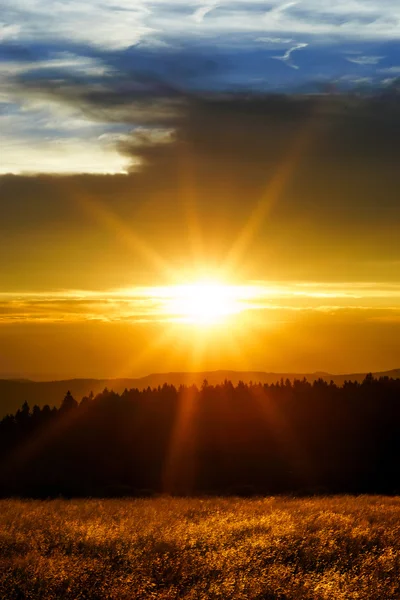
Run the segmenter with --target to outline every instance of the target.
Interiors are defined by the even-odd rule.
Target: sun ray
[[[177,408],[164,464],[162,482],[164,493],[190,493],[196,478],[196,432],[195,428],[196,422],[196,414],[198,406],[197,399],[197,389],[191,386],[179,391]]]
[[[192,262],[195,266],[204,259],[204,250],[203,237],[197,207],[197,192],[195,182],[194,163],[190,149],[186,143],[182,148],[179,158],[180,164],[180,187],[181,199],[185,216],[188,236],[187,236],[191,249],[191,254]]]
[[[293,143],[286,157],[276,170],[274,175],[251,212],[247,221],[227,255],[224,264],[225,272],[230,273],[235,272],[243,259],[243,255],[256,234],[260,229],[268,214],[281,197],[287,184],[298,166],[302,155],[314,136],[314,133],[311,118],[316,113],[313,113],[310,118],[300,129],[295,136]]]
[[[99,223],[106,226],[109,230],[116,234],[125,247],[139,253],[141,258],[145,259],[148,264],[156,268],[161,278],[166,277],[173,281],[177,279],[177,271],[148,244],[124,222],[124,220],[98,200],[87,196],[79,202],[82,209]]]
[[[150,341],[148,341],[146,345],[140,353],[129,357],[119,368],[118,372],[114,373],[112,377],[117,378],[130,376],[133,372],[138,373],[143,372],[152,361],[165,345],[169,344],[173,339],[173,323],[164,323],[163,326],[162,331]],[[164,362],[163,367],[164,370],[168,370]],[[170,355],[170,361],[174,357]]]
[[[257,408],[257,412],[261,420],[270,425],[271,438],[276,446],[281,448],[283,455],[288,459],[288,463],[292,465],[292,472],[284,474],[289,478],[293,478],[296,484],[306,478],[311,484],[313,479],[313,473],[312,464],[307,451],[299,438],[299,434],[291,424],[285,415],[278,402],[272,400],[266,401],[265,393],[258,385],[251,388],[252,397]]]

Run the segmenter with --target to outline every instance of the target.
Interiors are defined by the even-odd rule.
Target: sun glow
[[[172,286],[170,289],[170,296],[166,303],[165,310],[175,315],[181,320],[197,324],[215,324],[223,322],[227,317],[241,312],[244,307],[243,302],[249,294],[245,292],[244,287],[228,285],[212,282],[199,282],[191,284]]]

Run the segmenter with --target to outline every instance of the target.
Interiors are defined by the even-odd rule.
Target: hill
[[[273,373],[253,371],[237,371],[221,370],[217,371],[188,373],[183,372],[157,373],[138,378],[102,379],[72,379],[53,381],[35,381],[20,379],[0,379],[0,419],[7,414],[13,414],[26,401],[32,406],[36,404],[41,407],[47,404],[59,407],[68,389],[78,401],[92,391],[95,395],[107,388],[120,394],[125,388],[129,389],[133,388],[144,389],[148,387],[154,388],[167,383],[178,387],[183,384],[188,385],[195,384],[199,386],[206,379],[211,386],[221,383],[225,380],[230,380],[235,386],[239,381],[248,382],[274,383],[282,379],[306,379],[311,382],[320,378],[328,382],[332,380],[338,385],[342,385],[346,380],[357,381],[362,381],[367,373],[347,374],[341,374],[337,375],[320,372],[306,374],[286,373]],[[376,378],[386,376],[394,378],[400,378],[400,368],[390,371],[373,373]]]

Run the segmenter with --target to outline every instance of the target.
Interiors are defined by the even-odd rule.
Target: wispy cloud
[[[294,69],[299,69],[300,67],[298,65],[294,64],[291,57],[292,53],[300,49],[307,47],[309,45],[306,43],[299,43],[294,46],[288,50],[281,56],[273,56],[272,58],[279,60],[283,62],[288,66]]]
[[[55,6],[50,10],[47,0],[2,0],[2,25],[1,34],[4,39],[18,39],[23,43],[39,39],[43,44],[47,40],[86,43],[105,48],[126,48],[148,38],[188,39],[192,36],[198,36],[199,32],[189,28],[194,19],[201,27],[204,35],[214,34],[216,39],[227,34],[254,33],[269,35],[286,32],[314,35],[334,35],[359,39],[361,35],[364,40],[377,38],[396,39],[400,38],[400,6],[396,0],[352,0],[348,2],[340,0],[333,3],[328,0],[308,0],[285,2],[273,0],[269,2],[269,9],[265,10],[265,1],[255,0],[249,3],[226,0],[205,0],[196,4],[192,11],[187,2],[160,0],[137,0],[133,3],[128,0],[90,0],[84,3],[74,0]],[[211,19],[204,18],[217,7],[220,8]]]
[[[186,315],[172,308],[181,304],[173,302],[181,293],[182,286],[160,286],[156,287],[141,287],[102,291],[92,291],[76,290],[53,292],[0,293],[0,323],[33,322],[80,322],[84,321],[161,323],[166,322],[186,322]],[[247,285],[233,286],[229,295],[237,302],[236,314],[249,312],[261,318],[264,311],[285,312],[313,311],[327,314],[342,311],[359,312],[363,319],[398,320],[400,312],[400,284],[368,283],[338,283],[290,282],[286,283],[254,282]]]
[[[400,75],[400,65],[396,65],[398,66],[394,66],[380,69],[380,72],[383,73],[391,74],[396,75]]]
[[[13,40],[17,39],[20,33],[21,29],[20,25],[18,25],[10,23],[11,24],[0,23],[0,42],[4,42],[8,40]]]
[[[17,34],[13,37],[24,43],[38,39],[42,43],[63,39],[71,43],[79,43],[83,42],[97,46],[116,49],[127,47],[138,42],[145,36],[154,33],[153,29],[145,24],[151,11],[149,3],[140,0],[136,0],[134,4],[125,0],[107,0],[103,2],[99,0],[92,0],[83,3],[76,0],[71,0],[53,7],[45,0],[4,0],[2,4],[2,17],[5,22],[3,26],[7,28],[12,27],[17,28]]]
[[[271,45],[275,45],[288,44],[292,43],[295,41],[291,38],[278,37],[270,36],[263,36],[256,38],[255,42],[261,42],[265,44]]]
[[[349,62],[360,65],[376,65],[382,60],[386,57],[382,56],[370,56],[364,55],[366,56],[354,56],[346,57],[346,60]]]
[[[205,17],[207,15],[213,11],[218,5],[219,4],[218,0],[210,0],[210,1],[206,3],[202,6],[195,10],[193,14],[193,18],[197,23],[201,23]]]
[[[111,67],[102,63],[99,59],[93,57],[81,56],[65,51],[67,52],[56,52],[52,57],[45,59],[31,60],[25,59],[16,60],[0,61],[0,73],[4,76],[13,76],[25,73],[29,73],[32,75],[43,75],[47,72],[69,73],[78,76],[92,77],[95,76],[104,76],[112,71]]]

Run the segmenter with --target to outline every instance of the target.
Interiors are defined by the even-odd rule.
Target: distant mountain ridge
[[[216,385],[230,379],[235,386],[239,381],[274,384],[282,379],[306,379],[311,382],[321,378],[326,381],[332,381],[338,385],[342,385],[346,380],[357,381],[362,381],[368,373],[342,374],[336,375],[323,372],[305,373],[278,373],[255,371],[218,370],[218,371],[156,373],[139,378],[71,379],[52,381],[35,381],[23,379],[0,379],[0,419],[7,414],[13,414],[26,400],[32,408],[36,404],[40,406],[49,405],[59,407],[68,389],[79,402],[83,396],[87,395],[92,391],[95,395],[107,388],[116,392],[121,393],[125,389],[155,387],[161,386],[165,383],[176,386],[194,384],[200,386],[206,379],[210,385]],[[373,373],[374,377],[385,377],[400,378],[400,368],[387,371]]]

